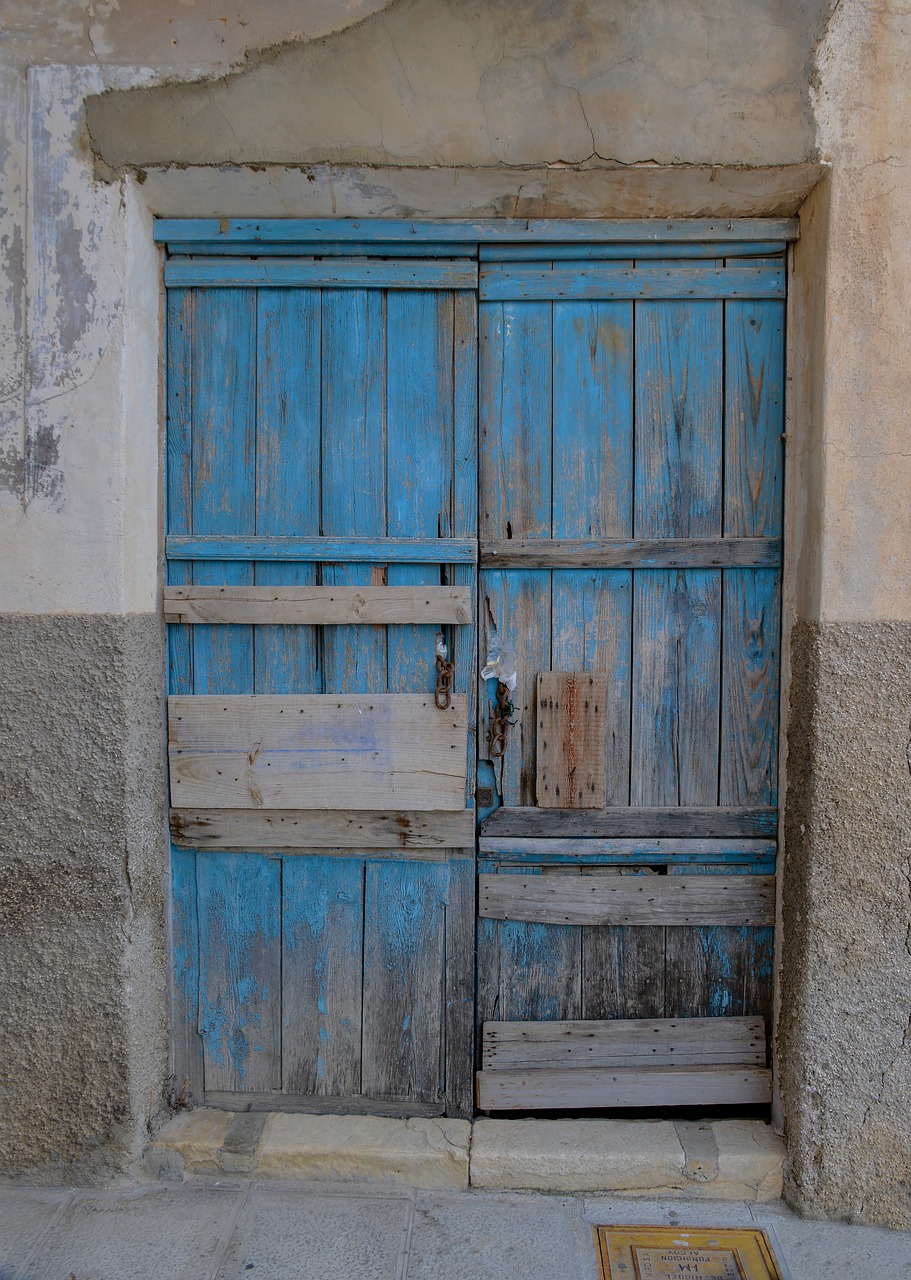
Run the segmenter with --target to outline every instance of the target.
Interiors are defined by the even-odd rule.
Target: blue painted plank
[[[657,258],[668,258],[671,252],[677,260],[717,258],[719,253],[718,241],[665,243],[647,243],[640,241],[612,243],[590,243],[580,242],[548,245],[545,252],[536,244],[513,245],[497,243],[479,245],[478,258],[481,263],[539,262],[543,256],[552,261],[632,260],[647,261]],[[745,241],[724,244],[725,256],[744,258],[765,257],[783,254],[786,244],[782,241]],[[185,246],[181,249],[171,245],[171,252],[193,252],[192,246]]]
[[[729,302],[725,309],[725,400],[724,533],[729,536],[780,536],[782,528],[784,397],[784,304],[779,302]]]
[[[280,860],[257,854],[197,853],[197,893],[200,960],[200,1027],[205,1046],[205,1078],[207,1091],[261,1092],[281,1088],[281,1029]]]
[[[347,1097],[361,1093],[361,1049],[364,863],[358,859],[311,856],[283,858],[282,884],[282,1042],[283,1050],[282,1089],[289,1094]]]
[[[171,884],[170,918],[172,945],[172,972],[171,1049],[176,1092],[183,1093],[190,1104],[203,1105],[205,1088],[204,1043],[201,1034],[199,994],[200,988],[198,914],[197,908],[196,853],[172,845],[170,854]]]
[[[289,257],[244,259],[231,257],[195,258],[189,259],[171,259],[165,263],[164,280],[166,287],[204,286],[211,288],[253,287],[308,288],[314,289],[342,287],[409,290],[473,288],[477,286],[478,273],[476,263],[466,259],[452,261],[441,259],[428,261],[412,260],[399,261],[331,258],[313,260]]]
[[[589,299],[681,299],[784,298],[786,289],[785,268],[755,267],[716,268],[707,264],[687,267],[650,265],[633,268],[610,265],[558,266],[546,271],[525,263],[500,267],[482,266],[478,286],[481,301]]]
[[[237,219],[203,218],[171,219],[163,218],[155,220],[154,235],[156,242],[205,240],[219,242],[235,239],[287,242],[301,240],[442,241],[583,241],[664,243],[668,242],[764,240],[796,240],[800,229],[797,218],[645,219],[484,219],[480,220],[342,219]]]
[[[192,528],[192,357],[195,310],[195,295],[189,291],[173,291],[167,298],[166,363],[166,496],[167,526],[170,531],[188,533]],[[192,686],[192,629],[188,626],[170,625],[167,630],[168,644],[169,693],[189,693]],[[185,585],[191,583],[190,566],[184,563],[167,563],[167,580],[169,585]]]
[[[262,537],[237,535],[195,536],[173,535],[166,539],[166,553],[171,560],[257,560],[337,562],[344,558],[345,563],[421,563],[474,564],[477,559],[477,540],[465,538],[439,539],[388,539],[381,537],[308,537],[282,536]],[[352,483],[361,484],[356,475]]]
[[[719,800],[720,804],[777,804],[778,786],[779,677],[780,669],[780,576],[774,571],[736,570],[724,574]]]
[[[476,258],[477,248],[472,242],[399,242],[392,246],[381,241],[309,241],[296,242],[271,241],[266,248],[269,256],[366,257],[389,256],[393,251],[396,257],[443,258]],[[238,240],[210,241],[202,240],[172,241],[168,241],[168,253],[173,256],[201,255],[248,256],[262,255],[264,250],[263,242]],[[747,242],[740,245],[725,245],[726,252],[754,252],[751,244]],[[762,247],[765,252],[776,252],[785,246],[766,245]]]
[[[321,397],[320,374],[321,307],[318,292],[261,290],[257,297],[256,532],[262,536],[320,535],[320,433]],[[309,626],[261,626],[255,632],[255,693],[320,693],[316,628]],[[316,585],[318,572],[314,564],[266,561],[255,564],[255,580],[258,585],[291,586]]]
[[[471,538],[477,547],[478,519],[478,319],[476,294],[460,291],[453,295],[453,531],[457,537]],[[472,624],[450,629],[450,652],[455,664],[454,691],[468,696],[468,724],[466,802],[469,808],[474,805],[475,775],[474,763],[477,758],[478,630],[477,575],[472,565],[461,564],[445,568],[447,584],[470,587],[472,598]],[[469,938],[467,959],[473,976],[474,946]]]
[[[441,1018],[444,988],[445,924],[444,906],[448,875],[447,864],[382,860],[367,862],[364,911],[364,978],[362,1088],[366,1097],[434,1102],[440,1100],[443,1077]]]

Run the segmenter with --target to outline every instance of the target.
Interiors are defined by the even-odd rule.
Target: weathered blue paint
[[[404,261],[327,259],[314,261],[284,257],[275,260],[214,257],[210,259],[196,257],[186,260],[172,259],[165,263],[164,280],[167,287],[191,287],[229,288],[238,286],[300,288],[335,288],[347,286],[374,289],[415,290],[436,289],[443,290],[475,288],[477,284],[477,266],[469,260],[448,261],[444,259]]]
[[[536,300],[679,299],[784,298],[786,285],[784,268],[744,267],[719,269],[707,264],[680,268],[654,264],[631,269],[613,263],[609,266],[562,264],[545,268],[539,263],[518,263],[509,267],[483,266],[478,280],[481,301]]]
[[[316,563],[337,562],[343,559],[347,563],[421,563],[474,564],[478,555],[476,539],[459,538],[443,539],[397,539],[358,537],[339,537],[245,536],[241,535],[201,536],[169,535],[166,541],[166,552],[170,560],[251,560],[304,561]],[[352,482],[362,485],[367,481],[362,475]],[[351,465],[354,460],[350,454],[341,460]]]
[[[492,262],[539,262],[542,256],[556,262],[597,260],[601,262],[636,259],[642,261],[667,257],[672,247],[676,260],[717,259],[719,251],[718,241],[666,243],[602,243],[578,242],[548,245],[544,254],[538,244],[523,244],[515,245],[496,243],[479,245],[478,258],[481,263]],[[725,244],[724,251],[727,256],[740,258],[768,257],[782,254],[787,247],[783,241],[744,241]]]

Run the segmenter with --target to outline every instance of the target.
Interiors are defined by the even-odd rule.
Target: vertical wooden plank
[[[477,296],[474,292],[458,291],[453,294],[453,537],[476,537],[478,528],[478,331]],[[473,624],[452,629],[451,654],[455,665],[453,690],[468,695],[468,758],[466,801],[472,806],[475,788],[475,762],[479,755],[477,737],[478,699],[478,577],[473,565],[448,566],[445,575],[448,584],[471,587]],[[473,965],[474,945],[469,948]]]
[[[262,289],[258,291],[257,356],[256,533],[273,536],[287,534],[318,535],[320,511],[320,296],[318,290]],[[312,693],[320,691],[316,628],[301,626],[262,626],[255,633],[255,693]],[[316,585],[316,566],[299,563],[257,563],[254,580],[261,585]]]
[[[553,533],[554,537],[632,538],[633,432],[633,304],[559,302],[553,307]],[[603,572],[559,570],[552,575],[553,628],[552,663],[555,670],[603,671],[609,679],[608,715],[605,724],[605,803],[629,804],[630,667],[631,663],[632,575],[628,570]]]
[[[280,938],[281,861],[258,854],[197,853],[197,872],[199,945],[201,958],[200,1023],[205,1046],[205,1081],[207,1090],[263,1092],[281,1087]]]
[[[444,973],[445,989],[445,1094],[447,1115],[469,1119],[473,1115],[474,1007],[475,969],[474,965],[475,865],[473,850],[469,857],[454,857],[449,861],[446,897]]]
[[[380,290],[324,290],[322,296],[322,474],[321,519],[323,535],[386,535],[385,357],[385,297]],[[384,692],[386,688],[386,628],[346,626],[321,628],[323,692]],[[327,585],[382,585],[385,579],[383,567],[352,563],[322,566],[322,582]]]
[[[441,1011],[444,995],[443,972],[445,924],[444,911],[446,864],[370,861],[366,867],[364,941],[363,1059],[362,1088],[366,1097],[437,1102],[442,1094]]]
[[[607,677],[589,672],[550,671],[539,673],[537,685],[537,801],[540,808],[562,808],[601,809],[605,805],[604,778],[605,723],[607,716]]]
[[[651,926],[598,926],[582,928],[582,1019],[595,1019],[664,1017],[665,1003],[665,928]],[[622,869],[602,868],[600,874],[641,875],[657,874],[652,869],[630,867]]]
[[[347,1096],[361,1093],[362,924],[364,865],[359,859],[309,856],[283,858],[282,911],[282,1040],[283,1050],[282,1089],[287,1093],[323,1096]]]
[[[724,573],[722,684],[721,688],[721,736],[720,803],[724,805],[777,804],[778,787],[778,737],[780,645],[780,577],[776,570],[737,570]]]

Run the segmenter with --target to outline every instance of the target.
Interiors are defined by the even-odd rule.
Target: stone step
[[[763,1202],[777,1200],[782,1193],[784,1146],[769,1125],[755,1120],[672,1121],[668,1120],[466,1120],[251,1112],[236,1113],[205,1108],[182,1112],[166,1124],[144,1153],[145,1168],[151,1176],[171,1181],[219,1175],[335,1183],[389,1182],[424,1188],[477,1188],[551,1191],[557,1193],[588,1192]]]

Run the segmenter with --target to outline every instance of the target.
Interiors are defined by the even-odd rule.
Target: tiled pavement
[[[598,1280],[590,1223],[633,1222],[660,1224],[765,1227],[790,1280],[909,1280],[911,1276],[911,1233],[799,1220],[779,1204],[709,1203],[466,1191],[416,1191],[391,1185],[383,1189],[235,1180],[71,1191],[0,1185],[0,1280],[280,1280]]]

